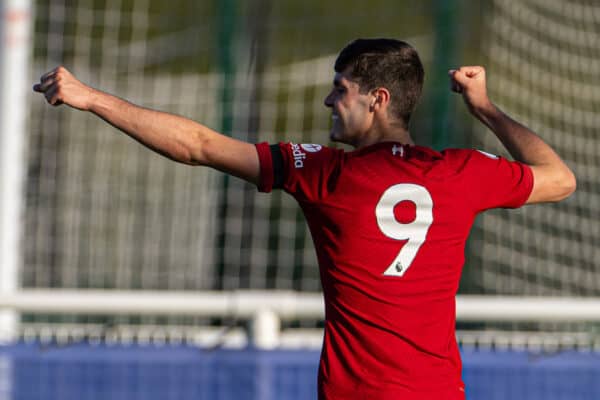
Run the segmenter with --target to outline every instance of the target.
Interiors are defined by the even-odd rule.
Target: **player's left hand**
[[[459,68],[448,71],[450,82],[450,87],[452,91],[461,94],[467,106],[471,112],[475,114],[481,111],[488,109],[493,106],[487,94],[485,69],[480,66],[464,66]]]

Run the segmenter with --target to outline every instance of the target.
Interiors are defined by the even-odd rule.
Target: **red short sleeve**
[[[326,197],[331,190],[335,187],[335,183],[343,166],[344,154],[343,150],[330,148],[316,144],[306,144],[282,143],[280,146],[283,162],[283,168],[284,174],[283,186],[284,190],[292,195],[299,201],[307,201],[311,202],[321,200]]]
[[[533,188],[533,175],[529,166],[520,162],[507,160],[507,159],[476,150],[467,150],[465,167],[463,171],[466,194],[477,212],[492,208],[516,208],[522,206],[528,198]]]

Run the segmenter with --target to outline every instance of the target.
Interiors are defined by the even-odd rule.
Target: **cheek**
[[[354,107],[351,112],[348,113],[347,119],[348,123],[357,128],[361,128],[368,124],[368,116],[366,111],[361,107]]]

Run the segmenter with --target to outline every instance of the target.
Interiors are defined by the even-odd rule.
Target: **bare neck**
[[[401,124],[388,124],[378,129],[373,129],[368,132],[358,140],[354,147],[358,149],[378,143],[383,142],[396,142],[409,145],[414,145],[414,141],[413,141],[409,131]]]

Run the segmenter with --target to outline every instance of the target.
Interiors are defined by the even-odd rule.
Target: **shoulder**
[[[495,164],[504,159],[497,155],[486,152],[482,150],[462,148],[452,148],[450,149],[446,149],[440,152],[446,164],[451,168],[461,170],[467,167],[473,167],[477,168],[479,166],[489,164]]]
[[[492,159],[497,159],[498,156],[485,152],[481,150],[469,148],[449,148],[441,151],[440,154],[446,159],[450,161],[457,160],[468,160],[473,158],[486,157]]]
[[[282,188],[299,199],[308,200],[314,200],[319,199],[326,195],[330,186],[338,177],[344,158],[343,150],[312,143],[304,143],[300,144],[291,142],[270,145],[270,154],[273,161],[273,174],[268,173],[265,167],[265,173],[267,177],[273,176],[273,188]],[[268,182],[264,186],[263,191],[268,191]]]
[[[513,208],[521,206],[526,200],[531,190],[533,182],[530,168],[521,162],[515,161],[480,150],[472,149],[450,149],[443,152],[448,160],[448,165],[452,165],[453,170],[457,173],[463,185],[464,191],[477,211],[493,208],[502,207]]]
[[[473,175],[478,175],[485,170],[492,170],[497,168],[499,164],[508,162],[501,157],[475,149],[459,148],[452,148],[439,151],[426,147],[420,146],[410,146],[406,160],[414,166],[423,170],[430,179],[446,179],[452,177],[458,178]]]
[[[287,155],[289,165],[293,165],[294,169],[301,169],[329,159],[343,153],[343,150],[328,147],[320,144],[308,143],[297,143],[289,142],[287,143],[280,143],[279,147],[284,155],[284,157]]]
[[[280,152],[285,170],[287,175],[298,173],[310,173],[310,171],[316,171],[330,168],[343,160],[344,154],[343,150],[330,147],[319,144],[309,143],[300,143],[289,142],[285,143],[280,143],[275,147]]]

